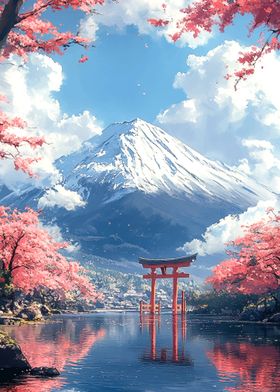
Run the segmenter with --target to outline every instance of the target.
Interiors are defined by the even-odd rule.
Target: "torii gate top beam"
[[[168,268],[177,267],[186,267],[190,266],[191,262],[195,261],[197,256],[197,254],[192,254],[194,255],[180,257],[180,258],[159,259],[155,259],[139,258],[139,263],[145,268],[159,268],[164,267]]]

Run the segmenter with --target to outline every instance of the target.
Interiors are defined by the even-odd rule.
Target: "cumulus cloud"
[[[230,164],[235,164],[238,159],[250,158],[247,145],[241,143],[241,139],[265,139],[277,145],[280,133],[280,89],[275,87],[280,85],[280,76],[279,72],[280,58],[278,54],[273,53],[265,57],[256,67],[256,72],[247,81],[239,83],[237,91],[234,90],[234,78],[226,79],[225,75],[236,69],[236,62],[241,52],[247,49],[234,41],[226,41],[225,43],[211,50],[204,56],[189,55],[187,59],[188,71],[177,73],[174,83],[174,88],[181,89],[187,95],[183,101],[172,105],[158,114],[157,119],[160,125],[173,134],[211,158],[223,160]]]
[[[242,145],[246,147],[248,151],[249,159],[243,158],[245,159],[240,160],[239,164],[236,168],[252,176],[278,193],[280,192],[280,160],[277,152],[274,145],[270,142],[266,140],[254,139],[242,139]]]
[[[187,71],[177,73],[174,82],[174,87],[182,90],[186,96],[184,100],[171,106],[160,113],[157,117],[159,124],[169,132],[206,155],[214,159],[219,159],[266,185],[276,193],[280,192],[280,163],[279,146],[280,124],[280,91],[277,87],[280,83],[280,76],[279,72],[280,60],[279,54],[273,53],[266,57],[257,65],[255,73],[244,82],[240,82],[236,92],[234,88],[235,80],[225,78],[226,74],[231,73],[236,69],[238,56],[247,49],[234,41],[226,41],[225,43],[209,51],[206,55],[200,56],[190,55],[187,59]],[[224,244],[243,234],[243,225],[251,224],[267,216],[265,211],[267,207],[273,207],[280,210],[280,202],[276,200],[260,201],[255,207],[251,207],[242,214],[234,216],[229,215],[209,227],[201,237],[184,244],[180,249],[188,253],[197,253],[201,256],[216,257],[211,255],[224,253],[225,248]]]
[[[37,54],[32,54],[28,62],[24,64],[21,59],[14,57],[8,62],[1,64],[0,92],[8,98],[9,103],[1,103],[2,109],[11,116],[15,115],[24,119],[28,125],[28,135],[44,135],[48,144],[40,150],[40,160],[33,166],[38,178],[28,179],[24,174],[15,171],[11,162],[3,160],[0,170],[0,181],[11,189],[16,189],[22,185],[30,184],[43,188],[56,186],[61,180],[61,175],[54,165],[54,161],[62,155],[66,155],[78,149],[85,140],[101,132],[101,123],[88,111],[78,114],[70,115],[62,111],[59,101],[53,95],[61,90],[63,83],[63,73],[61,65],[45,55]],[[68,206],[76,200],[80,206],[79,200],[72,197],[72,201]],[[60,199],[56,194],[56,200]],[[32,155],[35,152],[29,151]]]
[[[133,3],[129,0],[124,0],[117,2],[108,0],[98,11],[98,13],[85,18],[81,22],[82,29],[88,38],[92,37],[92,41],[96,39],[96,33],[99,25],[114,27],[121,30],[128,26],[132,25],[136,27],[140,34],[158,35],[163,37],[170,42],[172,41],[171,36],[177,31],[176,26],[176,20],[183,16],[179,9],[186,7],[186,0],[171,0],[166,3],[166,11],[162,8],[163,0],[134,0]],[[192,34],[184,34],[178,42],[179,46],[187,45],[193,48],[206,44],[211,36],[211,33],[201,33],[195,40]],[[166,19],[166,14],[171,23],[161,29],[157,29],[146,21],[151,18],[161,18]],[[189,4],[193,0],[188,0]]]
[[[88,15],[80,21],[79,32],[80,35],[85,38],[89,39],[89,40],[94,42],[96,40],[97,36],[97,32],[99,28],[96,21],[96,15],[94,14],[90,14]]]
[[[61,229],[56,225],[50,225],[42,224],[41,222],[41,227],[47,231],[48,233],[55,241],[60,242],[65,242],[65,241],[61,232]],[[69,244],[65,249],[68,253],[72,253],[76,252],[80,250],[80,245],[77,243],[75,243],[69,242]]]
[[[57,206],[62,207],[69,211],[75,210],[78,207],[84,207],[85,203],[77,192],[66,189],[62,185],[58,184],[52,188],[47,190],[43,196],[39,199],[38,204],[38,208],[53,207]]]
[[[202,256],[224,253],[226,243],[235,239],[244,233],[244,228],[241,226],[252,224],[267,217],[266,209],[272,206],[276,210],[280,210],[280,201],[274,198],[273,200],[261,201],[254,207],[249,207],[244,213],[237,215],[229,215],[222,219],[218,222],[208,227],[204,234],[202,235],[202,239],[195,239],[190,242],[185,243],[179,250],[183,250],[187,253],[197,253]]]

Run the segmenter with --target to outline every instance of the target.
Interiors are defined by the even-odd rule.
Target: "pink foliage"
[[[85,269],[80,266],[76,261],[69,262],[59,251],[69,244],[56,242],[45,229],[41,227],[39,222],[38,213],[30,209],[23,212],[17,210],[11,211],[7,207],[0,206],[0,257],[1,263],[0,274],[4,278],[6,283],[11,283],[16,287],[26,292],[31,292],[38,287],[46,287],[57,291],[63,297],[69,294],[75,294],[93,302],[99,297],[85,272]]]
[[[89,58],[87,57],[89,56],[81,56],[80,61],[79,59],[79,63],[83,63],[87,62]]]
[[[94,7],[103,4],[105,0],[38,0],[34,1],[24,0],[0,0],[0,62],[9,58],[12,53],[22,57],[26,60],[28,53],[36,52],[40,51],[48,54],[55,53],[62,54],[71,44],[76,44],[86,48],[89,44],[89,40],[81,36],[78,31],[63,31],[61,24],[56,25],[48,19],[51,12],[60,12],[69,8],[85,13],[89,13],[94,12]],[[16,169],[22,170],[30,175],[34,175],[30,165],[35,161],[29,157],[25,157],[20,148],[26,144],[34,148],[40,147],[46,141],[41,137],[24,137],[16,136],[15,132],[20,133],[21,129],[26,128],[26,124],[18,118],[10,118],[5,114],[4,109],[0,107],[0,159],[12,158],[14,161]],[[0,102],[6,103],[6,98],[0,93]],[[83,63],[87,60],[87,56],[82,56],[79,62]]]
[[[18,136],[15,134],[10,132],[10,130],[15,128],[19,129],[23,129],[27,126],[24,121],[17,117],[12,118],[8,117],[5,113],[0,110],[0,147],[0,159],[11,158],[14,160],[15,167],[17,170],[21,170],[29,174],[30,176],[33,175],[31,168],[31,163],[37,160],[29,157],[22,157],[19,153],[18,155],[19,148],[26,144],[33,148],[33,149],[43,145],[45,143],[45,139],[42,137]]]
[[[238,61],[242,66],[242,70],[234,73],[238,81],[241,79],[245,79],[254,72],[255,65],[259,58],[264,55],[280,48],[280,42],[279,38],[280,30],[280,8],[278,0],[198,0],[180,10],[182,16],[176,21],[177,30],[172,37],[174,41],[178,40],[184,33],[191,32],[195,38],[202,32],[211,32],[216,25],[222,33],[229,25],[233,24],[234,18],[238,15],[248,15],[253,19],[248,28],[250,35],[257,29],[262,29],[261,37],[262,39],[264,34],[268,38],[260,40],[260,47],[253,47],[247,52],[242,54]],[[166,20],[158,19],[150,19],[149,22],[155,26],[161,27],[171,22],[167,17]],[[168,15],[168,7],[165,7],[166,14]]]
[[[39,224],[38,213],[30,209],[23,212],[11,211],[0,205],[0,283],[11,283],[16,287],[30,293],[36,287],[43,286],[58,291],[62,296],[73,293],[80,295],[88,300],[95,301],[99,296],[85,274],[85,270],[77,262],[68,262],[66,258],[58,252],[68,245],[56,242]],[[88,39],[80,36],[79,32],[63,31],[62,24],[56,25],[48,19],[50,12],[60,12],[69,8],[85,13],[94,12],[94,7],[103,4],[105,0],[0,0],[0,62],[4,61],[14,54],[27,61],[29,53],[41,51],[48,54],[55,53],[62,54],[71,44],[77,44],[83,47],[87,47],[89,43]],[[39,158],[32,158],[22,153],[21,147],[26,146],[36,149],[45,143],[45,138],[36,136],[25,136],[22,131],[27,128],[27,124],[21,119],[17,117],[9,117],[5,112],[5,107],[8,103],[6,97],[0,93],[0,159],[10,158],[14,161],[15,169],[24,171],[32,177],[34,174],[30,165]],[[81,56],[80,63],[87,61],[87,56]]]
[[[21,56],[25,56],[29,52],[33,52],[42,51],[48,53],[54,52],[62,54],[64,49],[75,43],[82,45],[86,45],[88,40],[80,36],[78,32],[66,31],[62,31],[61,26],[57,26],[46,18],[44,20],[44,16],[47,12],[54,11],[61,11],[70,8],[81,11],[85,13],[89,13],[93,12],[95,6],[104,4],[104,0],[42,0],[32,1],[23,0],[19,1],[8,1],[6,6],[0,2],[0,10],[3,16],[6,7],[7,15],[6,19],[12,15],[13,10],[17,15],[7,36],[5,47],[2,54],[3,57],[9,57],[10,53],[15,53]],[[9,3],[18,3],[19,9],[12,8],[11,12],[8,13],[8,7]],[[28,10],[24,10],[25,6]],[[24,11],[20,12],[21,9]]]
[[[154,19],[152,18],[148,20],[148,22],[156,27],[161,27],[166,26],[169,22],[167,20],[159,19]]]
[[[228,244],[232,248],[227,252],[231,258],[224,261],[214,268],[212,276],[206,280],[210,283],[218,290],[226,290],[230,292],[238,292],[248,294],[260,294],[274,291],[280,287],[280,214],[275,214],[273,209],[269,208],[267,212],[269,215],[269,221],[264,220],[246,227],[244,235]]]

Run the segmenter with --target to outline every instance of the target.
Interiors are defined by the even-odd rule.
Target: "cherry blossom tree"
[[[227,252],[230,258],[222,262],[214,268],[212,276],[207,279],[208,283],[212,284],[217,291],[224,290],[233,293],[239,292],[246,294],[259,294],[270,293],[279,289],[280,285],[280,214],[273,211],[273,209],[268,209],[268,220],[263,219],[262,221],[251,225],[244,228],[245,232],[243,236],[235,240],[228,244],[230,248]]]
[[[60,23],[56,25],[50,20],[50,12],[61,12],[71,8],[75,10],[86,14],[95,12],[95,7],[104,3],[104,0],[38,0],[34,1],[26,0],[0,0],[0,63],[8,59],[13,55],[17,55],[22,57],[26,62],[29,53],[40,51],[47,54],[56,53],[61,54],[72,45],[76,44],[86,48],[89,46],[89,40],[82,37],[78,31],[64,31]],[[11,118],[7,115],[4,109],[0,107],[0,159],[9,158],[14,159],[15,169],[20,169],[32,176],[31,164],[38,159],[27,156],[22,151],[22,147],[28,146],[34,149],[41,146],[46,140],[42,137],[38,137],[22,136],[22,130],[27,128],[27,124],[18,117]],[[87,56],[81,56],[80,60],[81,64],[87,60]],[[0,101],[2,101],[2,106],[5,98],[0,91]]]
[[[0,206],[0,272],[1,284],[5,287],[10,286],[20,289],[26,293],[33,292],[34,288],[45,287],[54,290],[63,298],[69,295],[80,296],[93,302],[99,297],[90,281],[85,274],[85,270],[76,262],[69,262],[59,251],[67,247],[67,243],[56,242],[40,224],[39,220],[38,213],[30,209],[23,212],[16,210],[12,211],[6,207]]]
[[[42,228],[39,223],[38,213],[30,209],[24,212],[12,211],[0,205],[0,278],[3,286],[11,285],[26,292],[31,292],[39,286],[54,290],[61,296],[69,294],[76,294],[93,301],[99,297],[89,280],[85,275],[85,271],[77,262],[68,262],[66,258],[58,252],[68,244],[55,242],[47,231]],[[26,62],[30,53],[37,52],[61,54],[74,43],[84,48],[88,47],[90,43],[88,39],[82,37],[73,25],[73,31],[65,31],[60,23],[55,24],[51,19],[51,12],[62,12],[70,9],[87,14],[95,12],[95,6],[102,5],[105,0],[0,0],[0,63],[13,60],[13,56],[19,56]],[[29,149],[36,149],[46,142],[44,137],[27,135],[28,126],[21,118],[8,116],[8,107],[9,103],[4,95],[0,93],[0,159],[11,158],[14,162],[15,169],[24,171],[31,176],[33,175],[31,164],[38,159],[41,159],[28,156]],[[87,56],[82,56],[78,62],[83,63],[87,60]]]
[[[237,79],[237,84],[241,79],[245,79],[250,75],[254,73],[255,66],[258,60],[266,54],[279,49],[280,45],[279,35],[280,33],[280,6],[278,0],[197,0],[190,3],[186,0],[186,7],[180,9],[181,17],[176,20],[176,31],[171,37],[174,42],[181,38],[183,34],[190,32],[196,37],[203,32],[212,32],[217,26],[221,32],[233,23],[236,16],[242,16],[246,15],[250,17],[251,21],[248,27],[249,34],[252,35],[255,31],[259,32],[259,41],[247,52],[241,53],[238,62],[242,65],[241,69],[236,70],[234,75]],[[168,15],[168,3],[163,3],[164,18],[150,19],[149,22],[157,27],[162,27],[175,22]]]

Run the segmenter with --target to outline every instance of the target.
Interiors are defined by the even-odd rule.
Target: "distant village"
[[[103,292],[104,296],[103,302],[97,303],[97,308],[114,309],[138,309],[140,300],[142,300],[149,303],[150,293],[150,282],[143,280],[142,275],[139,274],[127,273],[95,267],[95,269],[91,271],[91,277],[98,292]],[[162,308],[171,308],[172,288],[172,280],[163,280],[157,284],[157,301],[160,301]],[[187,281],[179,283],[179,290],[185,289],[186,293],[190,292],[199,294],[201,290],[197,284],[191,279]]]

